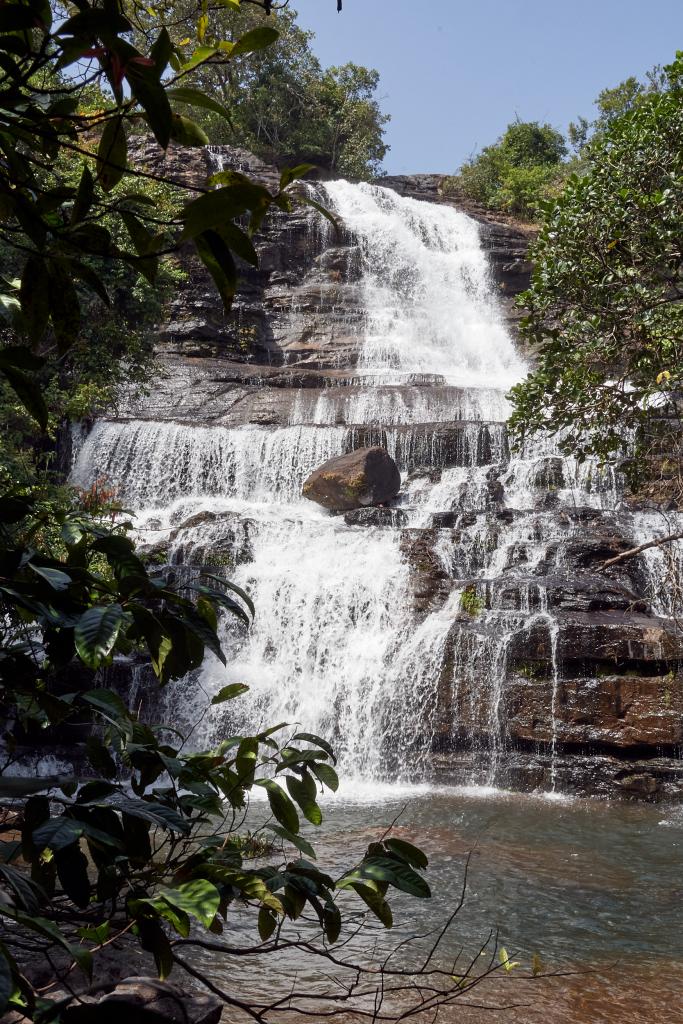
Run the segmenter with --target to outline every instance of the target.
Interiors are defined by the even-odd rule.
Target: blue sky
[[[653,65],[670,61],[677,48],[683,49],[683,3],[679,0],[417,0],[344,0],[344,13],[337,15],[335,0],[292,0],[302,26],[317,33],[313,48],[324,65],[354,62],[378,68],[381,74],[380,96],[384,110],[393,116],[386,135],[391,147],[384,166],[389,173],[455,170],[472,152],[494,140],[517,114],[521,120],[544,120],[563,130],[579,113],[591,117],[593,100],[603,87],[614,85],[632,73],[640,77]]]

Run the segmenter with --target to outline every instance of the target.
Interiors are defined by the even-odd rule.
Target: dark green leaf
[[[316,856],[314,849],[302,836],[295,835],[283,827],[274,825],[268,825],[267,828],[297,848],[302,853],[315,860]]]
[[[260,907],[258,915],[258,929],[261,940],[265,942],[271,937],[277,926],[277,922],[275,914],[264,907]]]
[[[311,770],[317,777],[321,783],[328,787],[331,791],[336,792],[339,786],[339,780],[336,771],[329,765],[318,762],[312,762],[309,766]]]
[[[199,107],[213,111],[230,120],[230,113],[227,108],[212,97],[195,88],[187,87],[174,87],[167,90],[168,96],[177,101],[192,106]]]
[[[403,840],[390,838],[384,841],[385,846],[412,867],[423,869],[427,868],[428,864],[428,859],[422,850]]]
[[[54,859],[58,877],[64,891],[78,907],[85,908],[90,900],[90,883],[88,877],[88,861],[77,842],[57,850]]]
[[[21,278],[20,297],[22,313],[26,325],[29,338],[34,345],[41,341],[47,328],[50,313],[49,300],[49,281],[47,268],[44,260],[38,254],[27,258]]]
[[[48,582],[52,589],[59,591],[65,591],[72,583],[71,577],[62,571],[49,567],[37,565],[29,561],[28,565],[31,570]]]
[[[220,894],[215,885],[204,879],[197,879],[172,888],[160,887],[157,894],[173,906],[194,917],[208,928],[216,915],[220,904]]]
[[[189,118],[177,113],[173,113],[171,123],[171,139],[185,146],[192,147],[208,145],[210,140],[205,131],[197,124]]]
[[[202,261],[213,278],[227,313],[231,308],[237,285],[237,273],[234,261],[229,249],[221,237],[216,231],[208,230],[196,236],[194,240],[197,251]]]
[[[231,57],[245,54],[266,48],[276,42],[279,37],[279,32],[275,29],[265,25],[261,25],[245,33],[235,44],[229,53]]]
[[[127,143],[125,123],[123,118],[116,117],[107,121],[102,134],[98,148],[97,157],[97,180],[105,192],[111,191],[122,178],[127,166]]]
[[[272,812],[278,821],[282,825],[291,833],[298,833],[300,828],[298,816],[294,805],[279,785],[271,780],[257,780],[255,784],[266,789],[269,802]]]
[[[40,386],[32,377],[20,370],[6,365],[2,371],[8,383],[15,393],[26,410],[36,421],[43,432],[47,429],[48,421],[48,410]]]
[[[86,217],[90,210],[94,201],[95,192],[94,189],[94,180],[91,172],[87,164],[84,164],[76,195],[72,209],[71,218],[71,224],[75,225]]]
[[[282,172],[280,178],[280,190],[283,190],[295,180],[302,178],[312,170],[316,169],[314,164],[303,163],[291,168],[285,168]]]
[[[97,773],[109,778],[114,778],[117,772],[116,763],[107,748],[97,739],[91,736],[86,741],[86,748],[88,759],[92,767]]]
[[[83,662],[91,668],[97,668],[109,658],[126,617],[120,604],[116,603],[108,606],[97,606],[87,609],[81,616],[74,630],[74,640],[77,651]]]
[[[250,689],[246,684],[236,683],[224,687],[212,698],[211,702],[213,705],[220,704],[233,699],[248,691]]]

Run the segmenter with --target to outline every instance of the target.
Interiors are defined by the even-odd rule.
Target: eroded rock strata
[[[606,560],[631,548],[643,529],[659,529],[655,511],[639,518],[624,502],[618,478],[599,469],[572,465],[549,447],[511,457],[504,424],[507,409],[501,388],[454,383],[438,372],[404,372],[374,388],[363,355],[368,326],[364,255],[358,236],[346,226],[339,237],[308,211],[270,216],[259,244],[260,269],[245,267],[233,318],[224,319],[206,272],[187,258],[185,279],[158,330],[162,375],[149,397],[126,408],[99,442],[95,425],[87,462],[77,463],[76,473],[108,472],[137,507],[152,508],[154,495],[141,484],[127,485],[120,467],[153,460],[137,474],[163,493],[173,512],[159,519],[157,548],[178,565],[192,561],[234,567],[251,563],[257,526],[251,513],[183,505],[183,496],[205,494],[211,498],[239,491],[244,472],[289,495],[328,457],[370,446],[387,448],[404,476],[400,494],[390,507],[347,511],[345,529],[395,536],[402,565],[409,567],[408,612],[401,625],[403,646],[422,643],[420,631],[439,639],[416,649],[416,664],[430,676],[410,713],[410,729],[432,750],[432,764],[449,779],[483,781],[523,788],[546,787],[581,793],[654,799],[683,797],[683,767],[678,757],[683,737],[683,691],[678,665],[681,643],[657,581],[663,565],[657,553],[601,567]],[[509,301],[529,281],[525,234],[472,210],[490,267],[492,287],[509,328],[516,318]],[[446,205],[436,174],[382,179],[382,186],[411,198]],[[209,162],[250,170],[272,184],[275,173],[241,151],[198,154],[199,167],[181,169],[200,178]],[[398,731],[383,758],[406,746],[406,729]],[[384,712],[402,715],[402,711],[388,694]],[[220,441],[208,462],[205,450]],[[159,478],[160,460],[169,470]]]

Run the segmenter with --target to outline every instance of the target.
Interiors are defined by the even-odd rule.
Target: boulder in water
[[[378,447],[358,448],[345,455],[330,459],[311,474],[304,483],[302,492],[305,497],[332,511],[345,511],[380,504],[394,498],[400,489],[400,475],[397,465],[384,448]]]

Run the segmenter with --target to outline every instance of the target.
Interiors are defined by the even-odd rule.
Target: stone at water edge
[[[311,474],[304,483],[302,491],[304,497],[315,502],[332,511],[345,511],[380,504],[394,498],[400,490],[400,473],[396,464],[386,450],[380,447],[358,448],[345,455],[330,459]]]

